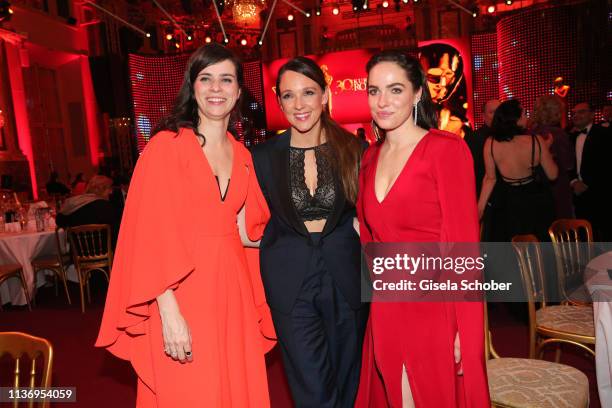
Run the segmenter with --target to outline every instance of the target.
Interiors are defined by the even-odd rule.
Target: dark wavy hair
[[[527,130],[517,124],[520,119],[523,111],[520,103],[517,99],[513,99],[501,103],[495,112],[492,122],[491,133],[496,141],[511,141],[515,135],[527,134]]]
[[[407,78],[411,84],[415,93],[422,89],[422,94],[418,106],[417,125],[422,128],[428,130],[432,128],[437,128],[437,114],[427,86],[427,77],[421,65],[418,60],[399,51],[388,50],[379,53],[371,57],[366,66],[366,72],[369,74],[373,67],[382,62],[391,62],[397,64],[405,73]],[[379,141],[380,143],[384,139],[384,135]]]
[[[234,65],[239,88],[244,89],[244,81],[242,64],[239,58],[230,50],[219,44],[211,43],[198,48],[189,59],[180,90],[176,98],[171,114],[162,119],[155,128],[153,133],[166,130],[177,132],[182,128],[191,129],[201,139],[203,147],[206,141],[205,136],[197,132],[200,121],[197,102],[194,96],[194,84],[198,74],[207,67],[227,60]],[[237,140],[251,130],[248,122],[243,120],[241,109],[243,102],[244,90],[237,101],[230,115],[229,130]]]
[[[332,158],[331,162],[335,171],[339,174],[345,196],[347,200],[354,204],[356,202],[358,189],[358,165],[362,150],[362,145],[358,138],[343,128],[332,119],[327,109],[324,109],[321,116],[321,127],[325,133],[326,139],[331,151]],[[308,58],[300,56],[292,59],[284,64],[279,70],[276,82],[276,92],[280,102],[280,84],[283,74],[288,71],[296,72],[305,76],[317,83],[324,93],[328,86],[322,69],[312,60]]]

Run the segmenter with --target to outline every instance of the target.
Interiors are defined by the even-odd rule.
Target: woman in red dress
[[[206,45],[191,56],[173,115],[162,122],[161,129],[147,145],[137,164],[131,184],[122,223],[101,327],[96,345],[107,349],[116,356],[130,361],[138,376],[137,407],[241,407],[264,408],[269,406],[269,400],[264,353],[272,347],[274,333],[260,278],[256,252],[249,254],[244,246],[259,238],[269,217],[267,206],[258,185],[249,152],[227,129],[241,93],[242,75],[240,63],[230,51],[219,45]]]
[[[359,196],[357,206],[362,244],[370,242],[477,242],[479,229],[471,155],[467,146],[459,136],[433,129],[437,122],[423,71],[417,60],[397,52],[387,51],[374,56],[368,63],[368,100],[376,129],[383,133],[381,141],[366,152],[362,161]],[[393,303],[373,302],[364,344],[362,369],[356,407],[481,408],[490,406],[484,357],[483,303],[477,302],[429,302]]]

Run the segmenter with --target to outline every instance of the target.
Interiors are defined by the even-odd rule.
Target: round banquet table
[[[35,279],[31,261],[39,256],[57,254],[57,248],[54,231],[30,232],[23,232],[17,233],[0,233],[0,264],[21,264],[30,296],[34,293]],[[14,305],[26,305],[26,299],[20,281],[16,278],[11,278],[0,285],[0,304],[10,303]],[[44,277],[39,275],[38,285],[44,284]]]
[[[596,372],[599,395],[602,407],[612,407],[612,280],[607,271],[612,268],[612,251],[610,251],[598,256],[589,262],[586,269],[586,286],[592,297],[593,302],[596,343],[595,347],[596,355]]]

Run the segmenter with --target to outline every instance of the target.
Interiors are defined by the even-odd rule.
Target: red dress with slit
[[[242,246],[237,227],[237,213],[245,205],[248,235],[252,240],[258,240],[269,217],[268,208],[257,183],[249,152],[228,133],[233,149],[233,165],[230,183],[223,202],[211,168],[193,131],[182,129],[179,133],[161,132],[152,138],[138,161],[132,180],[120,231],[103,318],[96,346],[105,347],[116,356],[130,361],[138,375],[137,407],[250,407],[257,408],[270,406],[264,354],[274,345],[274,331],[260,279],[257,250],[247,250]],[[169,288],[173,288],[180,310],[190,329],[192,341],[193,362],[184,364],[173,360],[165,354],[159,312],[155,298]]]
[[[365,340],[359,390],[355,406],[359,408],[402,407],[401,377],[403,365],[406,370],[416,408],[452,408],[457,407],[480,408],[490,407],[484,355],[483,303],[478,302],[372,302]],[[479,229],[472,160],[468,147],[460,137],[446,132],[430,130],[418,144],[382,203],[376,198],[374,186],[380,145],[373,146],[365,153],[361,167],[359,196],[357,206],[362,243],[375,242],[477,242]],[[454,338],[459,331],[464,375],[458,376],[453,354]]]

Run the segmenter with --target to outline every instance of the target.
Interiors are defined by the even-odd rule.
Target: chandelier
[[[226,5],[230,6],[232,7],[233,17],[234,21],[239,24],[252,24],[256,22],[258,18],[260,10],[265,6],[265,0],[226,0]]]

